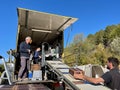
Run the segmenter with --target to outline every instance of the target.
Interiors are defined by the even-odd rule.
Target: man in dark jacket
[[[107,63],[107,67],[110,71],[107,72],[102,75],[101,77],[97,78],[88,77],[88,76],[81,74],[75,75],[74,78],[79,79],[87,80],[88,81],[95,84],[103,83],[108,87],[113,90],[120,90],[120,71],[118,67],[119,65],[119,60],[117,58],[113,57],[109,57]]]
[[[19,49],[21,62],[21,67],[18,74],[18,80],[21,81],[23,79],[27,79],[27,73],[30,68],[29,59],[31,51],[31,46],[30,45],[32,42],[31,36],[30,38],[29,36],[25,38],[25,41],[20,43],[20,45]]]

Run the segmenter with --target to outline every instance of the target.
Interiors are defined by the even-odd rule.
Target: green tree
[[[4,65],[0,64],[0,77],[1,75],[4,70]]]
[[[118,55],[120,55],[120,37],[115,38],[113,41],[112,41],[110,45],[111,51]]]
[[[100,45],[98,44],[103,43],[103,40],[104,32],[105,31],[101,30],[100,31],[96,33],[94,39],[95,37],[95,41],[96,45]]]

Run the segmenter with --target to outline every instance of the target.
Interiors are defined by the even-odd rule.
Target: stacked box
[[[40,70],[35,70],[34,69],[33,74],[32,80],[42,80],[42,71]]]
[[[38,70],[42,69],[40,68],[42,67],[38,64],[35,64],[31,65],[31,71]]]
[[[77,74],[83,74],[83,70],[82,70],[78,68],[71,68],[70,67],[69,72],[72,76],[75,76]]]

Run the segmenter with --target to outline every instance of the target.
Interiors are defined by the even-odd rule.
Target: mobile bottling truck
[[[41,48],[41,58],[40,63],[36,64],[32,63],[33,61],[34,60],[30,59],[30,65],[32,69],[29,70],[33,72],[31,72],[27,75],[31,76],[29,78],[29,80],[23,81],[16,81],[18,76],[18,74],[20,67],[20,58],[19,54],[14,54],[15,58],[14,74],[10,74],[9,69],[10,68],[7,68],[5,62],[4,65],[5,69],[8,81],[9,81],[9,84],[21,84],[28,85],[30,86],[30,90],[33,90],[30,84],[34,84],[34,85],[39,83],[46,86],[47,87],[51,89],[44,89],[45,90],[111,90],[101,85],[86,84],[86,81],[81,80],[77,80],[70,74],[70,70],[71,68],[67,65],[65,64],[61,61],[64,47],[64,30],[71,25],[76,21],[77,21],[77,18],[75,18],[63,16],[52,14],[34,11],[20,8],[17,9],[18,13],[18,30],[17,34],[16,51],[17,52],[19,53],[19,47],[21,42],[25,41],[25,39],[28,35],[29,36],[32,38],[32,42],[31,47],[32,47],[32,51],[35,51],[36,46]],[[87,74],[92,75],[92,68],[89,64],[88,66],[85,66],[85,74]],[[95,74],[97,75],[101,73],[102,72],[103,74],[103,72],[100,66],[95,66],[94,70],[93,68]],[[0,59],[4,60],[2,56],[0,56]],[[37,85],[40,87],[42,86]],[[100,73],[96,73],[99,72],[101,72]],[[44,90],[43,89],[39,89],[42,90]],[[27,90],[29,89],[24,89]]]
[[[16,49],[18,53],[19,51],[19,46],[21,42],[25,41],[25,39],[28,35],[29,36],[32,38],[32,42],[31,46],[33,51],[34,51],[36,47],[40,47],[41,49],[42,54],[41,57],[42,57],[40,67],[43,68],[42,71],[42,78],[46,76],[47,79],[56,79],[51,75],[55,75],[52,73],[52,74],[49,72],[47,72],[51,74],[47,75],[46,74],[46,69],[50,69],[46,66],[46,61],[50,60],[57,61],[61,60],[62,52],[63,54],[64,42],[64,30],[71,25],[78,19],[76,18],[75,18],[63,16],[52,14],[40,12],[19,8],[17,9],[18,13],[18,31],[17,36]],[[19,57],[16,58],[15,67],[15,71],[14,76],[17,77],[19,69],[20,69],[20,62]]]
[[[75,18],[63,16],[52,14],[34,11],[20,8],[17,9],[18,13],[18,28],[17,37],[16,48],[16,52],[19,53],[19,51],[20,43],[24,41],[27,36],[30,36],[32,39],[31,47],[33,52],[35,51],[36,47],[40,47],[41,49],[41,59],[38,64],[34,64],[33,61],[34,59],[30,57],[30,59],[29,59],[31,63],[29,64],[31,68],[29,74],[28,72],[29,80],[27,80],[17,81],[19,69],[20,69],[20,55],[11,50],[10,51],[9,53],[15,56],[15,60],[14,65],[12,62],[5,64],[5,59],[1,56],[0,55],[0,59],[2,59],[4,63],[5,70],[2,74],[0,79],[0,83],[3,79],[8,79],[10,86],[5,86],[7,85],[0,86],[0,90],[10,90],[11,87],[11,90],[111,90],[102,84],[98,85],[94,85],[87,82],[83,80],[78,80],[74,78],[70,71],[71,70],[73,70],[67,65],[62,62],[62,57],[61,57],[63,52],[64,30],[71,25],[78,19],[76,18]],[[101,67],[102,66],[87,65],[86,67],[86,65],[83,67],[86,75],[92,77],[100,75],[104,73]],[[6,73],[7,78],[3,78]]]

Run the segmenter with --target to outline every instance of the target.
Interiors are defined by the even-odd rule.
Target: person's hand
[[[30,40],[30,45],[32,42],[32,40]]]
[[[29,48],[28,51],[29,55],[31,52],[31,50]]]
[[[42,58],[40,55],[39,58]]]
[[[40,47],[39,49],[38,47],[36,51],[40,51]]]

